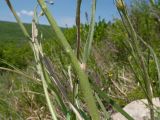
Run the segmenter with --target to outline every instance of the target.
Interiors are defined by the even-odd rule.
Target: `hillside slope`
[[[14,22],[12,22],[0,21],[0,41],[3,40],[7,40],[7,41],[11,40],[15,40],[15,41],[19,40],[23,40],[24,38],[24,36],[18,24]],[[50,37],[51,37],[55,36],[51,34],[54,32],[52,32],[50,27],[47,25],[38,25],[40,31],[38,32],[42,33],[43,33],[43,34],[46,39]],[[26,27],[29,33],[31,34],[31,24],[25,24]]]

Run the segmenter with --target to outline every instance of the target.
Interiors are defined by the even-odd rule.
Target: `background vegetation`
[[[125,30],[130,26],[123,22],[127,23],[122,11],[120,11],[123,19],[116,18],[111,21],[107,21],[99,17],[99,21],[95,22],[95,29],[93,39],[94,40],[92,45],[91,54],[87,63],[86,73],[87,73],[92,88],[101,90],[101,94],[96,100],[100,99],[107,111],[105,114],[99,101],[97,103],[98,109],[102,109],[100,112],[102,119],[116,110],[114,106],[106,100],[105,94],[120,106],[122,107],[131,101],[143,98],[146,98],[145,90],[146,92],[145,83],[143,76],[142,69],[138,67],[134,58],[138,54],[133,55],[134,51],[130,50],[135,47],[128,48],[128,40],[132,39],[132,35]],[[28,42],[24,37],[22,32],[17,23],[4,22],[0,22],[0,79],[1,82],[0,87],[0,119],[12,118],[13,119],[51,119],[51,115],[45,101],[45,96],[41,82],[36,79],[40,77],[37,73],[36,64],[34,60],[34,55],[30,47]],[[81,89],[75,85],[79,85],[78,79],[71,65],[70,60],[66,55],[65,50],[61,48],[58,38],[52,33],[51,26],[43,25],[37,25],[40,35],[44,37],[41,41],[43,50],[46,56],[49,56],[50,60],[52,61],[56,78],[60,80],[64,87],[68,98],[73,104],[80,105],[77,109],[85,119],[90,119],[88,113],[85,114],[86,106],[81,98],[84,98],[80,90],[78,93],[72,92]],[[127,6],[129,21],[130,19],[137,36],[140,36],[153,50],[158,59],[160,59],[160,21],[159,17],[160,13],[160,3],[158,2],[152,5],[144,0],[133,0],[131,6]],[[145,60],[145,65],[147,69],[147,75],[149,76],[153,91],[153,97],[156,97],[160,95],[160,86],[156,62],[150,49],[141,42],[137,44]],[[74,53],[76,53],[77,43],[76,44],[77,36],[77,26],[73,26],[72,28],[61,28],[70,45],[74,49]],[[80,52],[81,59],[82,57],[82,53],[89,30],[90,26],[89,24],[80,24],[81,43]],[[55,110],[58,114],[57,119],[65,119],[66,114],[58,104],[55,97],[50,98],[55,106]],[[72,111],[67,110],[70,118],[74,120],[76,118]],[[25,24],[26,30],[31,31],[31,24]],[[68,80],[72,80],[74,86],[72,86]],[[31,76],[32,80],[28,80]],[[4,66],[7,69],[3,69]]]

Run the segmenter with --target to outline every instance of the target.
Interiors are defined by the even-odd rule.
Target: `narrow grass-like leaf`
[[[103,112],[105,119],[105,120],[109,120],[110,119],[110,115],[106,110],[106,109],[103,104],[101,100],[97,94],[98,93],[95,93],[95,97],[97,100],[97,101],[99,104]]]
[[[92,4],[91,18],[90,23],[89,31],[88,35],[84,49],[83,54],[83,59],[82,63],[86,66],[86,63],[90,55],[92,43],[93,41],[94,30],[95,24],[95,18],[96,4],[96,0],[91,0],[93,1]]]
[[[100,97],[105,98],[105,101],[109,104],[118,112],[119,112],[129,120],[135,120],[125,111],[117,104],[115,103],[117,102],[115,102],[105,93],[99,90],[100,89],[94,86],[95,93],[96,92]]]
[[[49,96],[48,90],[47,89],[48,87],[46,82],[45,79],[48,79],[47,74],[44,69],[45,68],[42,69],[43,73],[41,73],[41,75],[43,86],[46,99],[50,112],[52,116],[53,120],[58,120],[56,114],[56,112],[54,106],[53,106]],[[43,75],[45,76],[42,76]]]
[[[76,115],[79,120],[84,120],[80,113],[79,112],[70,102],[69,105]]]
[[[160,90],[160,65],[159,60],[157,56],[152,47],[148,44],[139,36],[139,38],[144,45],[149,49],[153,57],[154,61],[155,62],[158,75],[159,87],[159,92]]]
[[[12,69],[3,67],[0,67],[0,70],[9,71],[7,72],[15,73],[22,76],[31,80],[38,81],[38,84],[40,80],[32,77],[29,76],[31,75],[28,75],[23,72]]]

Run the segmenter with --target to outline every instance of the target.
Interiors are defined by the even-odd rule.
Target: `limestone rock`
[[[126,112],[136,120],[149,120],[150,118],[150,114],[149,110],[147,106],[148,103],[146,99],[140,99],[142,100],[137,100],[130,103],[123,108]],[[116,113],[114,114],[110,117],[114,120],[127,120],[124,116],[119,113]],[[160,107],[160,102],[159,98],[153,98],[152,100],[155,107]]]

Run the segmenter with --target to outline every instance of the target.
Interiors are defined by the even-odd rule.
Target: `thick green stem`
[[[93,120],[98,120],[100,119],[100,115],[99,115],[98,111],[93,95],[92,90],[89,83],[88,78],[87,76],[81,68],[79,62],[73,52],[71,48],[71,47],[67,41],[67,40],[61,30],[58,26],[56,22],[48,9],[44,1],[45,0],[37,0],[41,7],[49,22],[53,30],[57,35],[59,39],[61,44],[70,58],[73,66],[79,78],[80,82],[80,86],[84,96],[84,99],[87,105],[88,109],[89,112]]]

